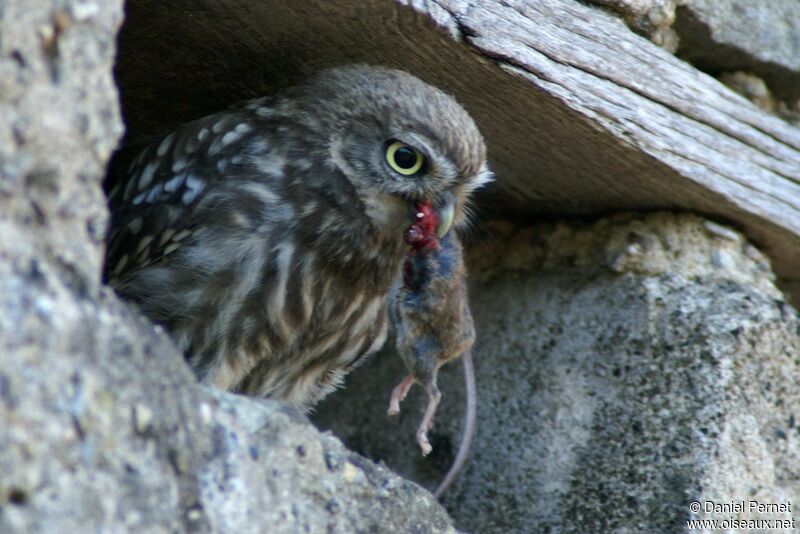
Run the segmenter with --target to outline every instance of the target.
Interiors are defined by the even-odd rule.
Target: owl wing
[[[192,232],[194,210],[207,190],[233,172],[243,161],[244,147],[256,137],[258,118],[251,107],[212,115],[186,124],[152,144],[141,152],[132,163],[124,180],[108,193],[112,214],[112,227],[108,242],[106,273],[108,280],[113,282],[142,267],[155,263],[175,251]]]

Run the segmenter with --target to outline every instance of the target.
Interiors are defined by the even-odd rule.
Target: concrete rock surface
[[[681,0],[589,0],[593,3],[610,8],[619,13],[624,17],[629,26],[638,32],[647,36],[655,43],[673,52],[677,49],[678,39],[671,27],[675,20],[675,13],[677,5]]]
[[[336,438],[319,432],[300,414],[273,402],[260,401],[201,388],[167,337],[127,308],[100,281],[107,210],[101,184],[107,161],[123,130],[112,73],[116,31],[122,19],[122,1],[62,0],[44,2],[0,1],[0,532],[383,532],[389,525],[405,532],[453,532],[449,517],[428,492],[344,448]]]
[[[89,294],[77,302],[49,268],[15,251],[15,259],[0,270],[2,301],[0,376],[0,532],[340,532],[377,531],[392,523],[403,531],[453,532],[448,516],[432,497],[419,487],[345,449],[334,436],[320,434],[302,414],[274,402],[260,401],[200,387],[164,335],[154,334],[152,326],[133,315],[106,290],[97,296]]]
[[[100,182],[123,130],[112,73],[116,32],[122,19],[122,0],[0,1],[0,532],[453,532],[452,520],[428,492],[344,447],[333,435],[318,432],[301,414],[273,402],[253,400],[200,387],[167,337],[123,304],[99,280],[108,215]],[[729,228],[691,216],[659,214],[647,216],[620,215],[593,223],[552,223],[521,229],[498,223],[472,252],[473,306],[480,338],[476,353],[481,400],[479,437],[467,472],[445,501],[464,529],[486,531],[680,531],[691,500],[757,499],[773,503],[798,499],[798,341],[796,313],[784,301],[761,254]],[[338,431],[354,449],[387,462],[409,476],[431,486],[445,470],[455,450],[461,414],[459,371],[452,365],[441,383],[446,398],[433,436],[434,455],[421,461],[412,435],[421,407],[408,402],[398,423],[384,419],[389,392],[405,371],[388,352],[353,375],[349,389],[320,408],[317,421]]]
[[[793,102],[800,100],[800,4],[794,0],[751,1],[747,0],[683,0],[677,10],[674,28],[681,40],[678,54],[702,69],[713,73],[741,70],[750,71],[766,80],[772,91],[781,98]]]
[[[691,514],[691,501],[728,502],[751,499],[766,503],[800,502],[800,342],[797,315],[775,288],[766,259],[731,228],[693,216],[662,213],[645,216],[623,214],[591,223],[553,223],[522,229],[500,223],[490,226],[491,239],[471,250],[471,302],[479,338],[474,351],[478,382],[478,432],[469,466],[444,501],[459,528],[480,532],[572,531],[577,532],[685,532],[687,518],[725,519],[731,515]],[[455,454],[463,412],[460,368],[451,364],[442,375],[443,402],[431,435],[434,450],[429,459],[422,459],[413,438],[424,396],[416,390],[396,423],[384,414],[391,387],[405,373],[398,357],[389,351],[349,376],[347,386],[320,409],[316,420],[342,437],[347,445],[433,488]],[[791,520],[791,513],[740,516]]]

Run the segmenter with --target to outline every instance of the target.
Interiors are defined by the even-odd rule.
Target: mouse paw
[[[409,374],[394,388],[391,395],[389,408],[387,412],[389,416],[393,416],[399,414],[400,410],[400,404],[406,397],[410,389],[415,382],[415,378],[413,374]]]
[[[425,386],[426,391],[429,400],[421,422],[418,428],[416,436],[417,440],[422,452],[423,456],[427,456],[432,450],[427,434],[432,427],[434,417],[441,399],[441,393],[438,386],[434,381]]]

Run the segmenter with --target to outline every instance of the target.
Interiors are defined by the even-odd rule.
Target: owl
[[[165,327],[201,382],[239,393],[275,398],[306,409],[338,386],[347,373],[384,344],[388,335],[388,295],[400,273],[407,247],[403,235],[424,202],[438,214],[441,235],[465,225],[470,194],[491,179],[484,141],[471,116],[450,96],[407,73],[382,67],[346,66],[320,72],[304,84],[183,125],[152,144],[134,159],[125,178],[109,192],[112,226],[108,241],[106,275],[110,284],[154,322]]]

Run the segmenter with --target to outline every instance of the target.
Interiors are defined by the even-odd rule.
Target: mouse
[[[405,229],[404,238],[410,249],[403,264],[402,281],[393,293],[389,309],[396,332],[397,350],[409,372],[393,390],[390,399],[388,415],[397,415],[401,404],[414,384],[419,384],[427,394],[428,402],[416,433],[416,439],[424,457],[433,450],[428,437],[441,397],[441,392],[437,383],[438,371],[444,364],[461,357],[465,384],[464,430],[456,457],[447,473],[433,493],[438,499],[457,478],[466,463],[476,428],[477,398],[472,350],[475,340],[475,328],[469,305],[462,246],[454,230],[441,236],[437,234],[438,222],[436,212],[425,205],[421,205],[417,214],[417,222]]]

